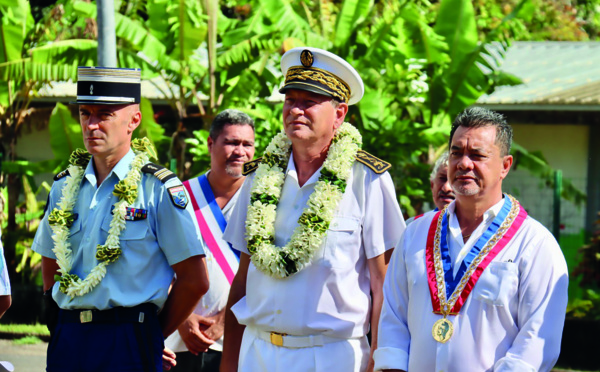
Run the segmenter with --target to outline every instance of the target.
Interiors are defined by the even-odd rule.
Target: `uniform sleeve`
[[[223,238],[232,245],[233,248],[241,252],[249,254],[247,247],[247,242],[245,238],[245,232],[246,230],[245,225],[248,207],[250,200],[250,191],[254,176],[254,173],[245,179],[244,183],[240,191],[240,194],[231,215],[224,233]]]
[[[396,246],[406,226],[397,200],[394,185],[390,175],[386,172],[380,176],[370,172],[366,179],[366,186],[365,215],[363,223],[363,242],[365,249],[367,259],[375,257]]]
[[[171,266],[193,256],[200,255],[204,255],[205,247],[205,243],[201,236],[190,199],[184,187],[179,179],[175,178],[168,181],[163,185],[159,189],[156,202],[156,231],[157,241],[161,249],[164,253],[168,262]],[[187,199],[187,204],[185,208],[181,208],[177,206],[173,199],[173,194],[177,195],[180,192],[184,192]],[[160,182],[156,180],[151,180],[154,182]]]
[[[408,370],[408,363],[411,338],[408,328],[407,311],[408,313],[408,292],[407,275],[405,263],[404,250],[406,233],[400,242],[394,251],[392,255],[385,279],[383,289],[384,297],[382,309],[379,322],[378,341],[378,347],[374,353],[375,370],[378,371],[384,369],[395,369]]]
[[[543,227],[536,222],[537,226],[527,233],[531,238],[523,243],[528,248],[529,254],[520,265],[518,321],[519,332],[510,348],[505,356],[497,361],[494,367],[494,372],[523,371],[550,371],[556,362],[559,356],[567,303],[568,281],[568,269],[563,255],[554,237]]]
[[[48,215],[56,206],[57,201],[60,196],[59,192],[64,181],[64,179],[54,182],[48,197],[45,213],[37,229],[32,246],[33,251],[45,257],[56,259],[56,257],[53,251],[54,243],[52,239],[52,230],[49,225],[48,220]]]
[[[9,295],[11,294],[11,290],[6,263],[6,261],[4,256],[3,247],[0,239],[0,296]]]

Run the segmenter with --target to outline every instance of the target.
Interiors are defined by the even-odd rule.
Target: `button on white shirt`
[[[264,331],[273,331],[295,335],[307,335],[322,334],[333,337],[344,338],[362,337],[368,332],[371,303],[370,294],[370,283],[367,260],[376,257],[396,245],[405,226],[397,201],[393,184],[388,173],[377,175],[361,163],[355,162],[347,187],[320,250],[315,253],[312,263],[299,272],[284,279],[276,279],[262,273],[251,263],[248,270],[246,294],[232,309],[241,324],[252,326]],[[288,242],[293,232],[320,175],[320,169],[300,188],[292,156],[289,162],[275,221],[275,244],[282,246]],[[252,173],[246,180],[224,236],[236,248],[248,254],[245,238],[245,223],[251,188],[254,178]]]
[[[450,372],[511,371],[549,371],[558,358],[567,302],[568,273],[566,263],[559,246],[548,230],[531,217],[527,217],[513,238],[486,268],[458,315],[447,317],[454,324],[454,333],[447,343],[436,343],[431,334],[432,325],[442,316],[433,313],[425,263],[425,249],[428,230],[435,212],[430,212],[409,225],[391,259],[384,286],[384,300],[379,329],[378,348],[374,355],[376,369],[398,369],[423,372],[446,371]],[[449,207],[451,232],[448,236],[452,261],[455,266],[462,261],[461,236],[454,225],[454,201]],[[465,250],[489,224],[499,209],[495,205],[468,242],[462,246]]]

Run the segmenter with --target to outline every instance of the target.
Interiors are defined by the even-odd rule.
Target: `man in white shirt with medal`
[[[382,297],[381,289],[389,257],[404,228],[404,223],[390,175],[386,171],[390,165],[361,150],[361,136],[353,126],[344,122],[349,106],[361,100],[364,90],[361,78],[352,66],[338,56],[320,49],[304,47],[292,49],[283,55],[280,65],[286,81],[280,91],[286,95],[283,111],[284,130],[275,136],[260,159],[245,165],[245,172],[249,174],[241,190],[241,194],[224,236],[241,253],[240,266],[231,288],[225,325],[225,339],[221,371],[279,371],[292,372],[318,371],[343,372],[373,370],[371,354],[374,346],[369,346],[366,336],[370,328],[375,341]]]
[[[176,367],[169,369],[173,372],[194,371],[202,372],[218,371],[222,352],[225,311],[230,286],[239,265],[239,251],[233,250],[227,242],[223,240],[223,233],[237,201],[245,178],[242,174],[243,164],[254,158],[254,121],[245,113],[232,109],[226,109],[213,118],[207,143],[211,159],[210,170],[204,174],[183,183],[189,194],[199,228],[207,247],[206,254],[206,261],[210,282],[209,290],[202,298],[194,311],[175,333],[165,340],[166,347],[176,352]]]
[[[376,369],[386,371],[454,371],[467,372],[550,371],[558,358],[567,302],[568,273],[566,263],[557,242],[546,228],[529,216],[516,199],[502,192],[502,181],[508,173],[513,161],[510,151],[513,131],[502,115],[482,108],[471,108],[458,115],[453,124],[450,136],[449,178],[457,199],[440,212],[431,211],[412,223],[405,232],[391,261],[384,286],[384,302],[380,322],[379,344],[374,356]]]

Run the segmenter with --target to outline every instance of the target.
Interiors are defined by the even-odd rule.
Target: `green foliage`
[[[600,289],[600,273],[598,269],[600,266],[600,211],[597,216],[598,217],[595,223],[595,228],[589,244],[585,245],[578,251],[581,256],[581,259],[578,265],[575,269],[572,274],[573,277],[580,277],[580,286],[584,288]],[[600,306],[597,310],[600,312]]]
[[[587,289],[584,293],[584,295],[582,298],[578,298],[574,300],[568,305],[567,310],[567,316],[571,316],[577,318],[584,318],[596,320],[600,320],[600,293],[591,289]]]
[[[599,21],[597,8],[598,0],[559,1],[545,0],[528,0],[523,9],[519,18],[510,24],[500,27],[501,34],[504,40],[511,39],[522,41],[584,41],[597,38]],[[476,12],[479,34],[483,36],[493,29],[497,28],[501,20],[517,6],[519,0],[475,0],[473,4]]]

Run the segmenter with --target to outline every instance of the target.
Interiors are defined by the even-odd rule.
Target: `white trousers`
[[[274,345],[259,338],[252,332],[245,329],[240,350],[238,372],[245,372],[361,372],[366,370],[370,351],[370,347],[366,338],[341,340],[338,342],[328,343],[324,345],[304,348],[287,348]]]

